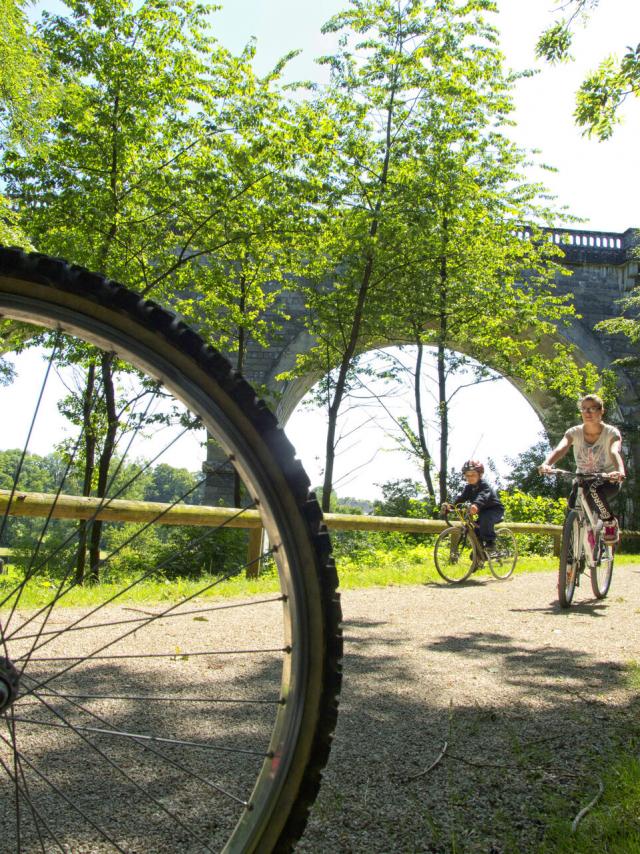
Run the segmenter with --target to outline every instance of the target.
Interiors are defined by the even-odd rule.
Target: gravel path
[[[316,854],[424,852],[443,854],[524,854],[537,851],[551,807],[571,820],[597,791],[597,780],[613,751],[640,739],[640,700],[628,683],[626,664],[639,656],[640,567],[617,569],[609,599],[595,601],[586,578],[569,612],[557,608],[554,574],[533,574],[502,582],[480,576],[459,587],[440,584],[343,592],[345,651],[343,690],[335,742],[320,793],[298,851]],[[250,792],[269,738],[272,705],[252,702],[278,698],[281,660],[277,639],[282,606],[277,596],[250,599],[247,607],[201,601],[180,617],[163,616],[142,627],[147,610],[132,606],[111,607],[82,630],[55,637],[55,631],[74,624],[81,613],[67,608],[53,614],[38,648],[25,675],[23,689],[35,688],[15,705],[23,787],[34,807],[22,806],[22,852],[96,854],[116,850],[146,854],[196,854],[220,848],[240,808],[226,793]],[[17,851],[11,774],[0,775],[0,854]],[[182,740],[182,745],[143,745],[122,734],[149,733]],[[28,632],[9,641],[14,660],[31,645]],[[37,828],[55,827],[61,843],[41,845]],[[72,667],[89,649],[115,653]],[[0,740],[5,771],[15,763],[6,738]],[[123,637],[111,651],[109,641]]]
[[[599,601],[592,599],[588,577],[583,580],[570,611],[561,611],[556,603],[554,574],[521,575],[505,583],[479,578],[459,587],[438,585],[343,592],[346,654],[340,716],[333,749],[319,796],[298,852],[476,852],[500,854],[537,851],[551,802],[570,820],[594,795],[609,752],[637,737],[640,699],[627,683],[625,665],[639,656],[640,566],[616,570],[609,598]],[[447,742],[445,757],[432,770],[422,774],[438,757]]]

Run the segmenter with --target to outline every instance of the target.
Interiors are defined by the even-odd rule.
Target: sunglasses
[[[602,408],[595,406],[591,406],[587,407],[583,407],[578,410],[584,413],[591,413],[600,412]]]

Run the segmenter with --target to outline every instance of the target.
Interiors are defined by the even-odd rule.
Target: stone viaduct
[[[621,314],[617,302],[634,287],[640,284],[640,231],[631,228],[622,233],[566,229],[549,230],[549,238],[562,247],[564,254],[563,265],[571,271],[572,276],[559,276],[556,285],[558,294],[570,294],[579,316],[568,326],[557,329],[559,338],[575,345],[578,360],[593,362],[599,369],[611,368],[617,374],[622,392],[616,417],[624,424],[628,458],[634,470],[640,473],[640,430],[634,432],[633,425],[640,425],[640,381],[612,362],[631,353],[630,344],[620,336],[608,336],[593,329],[599,321]],[[286,314],[291,318],[267,349],[251,345],[246,357],[244,373],[248,380],[278,394],[277,414],[283,425],[318,377],[302,377],[286,383],[276,380],[277,376],[293,367],[298,353],[306,352],[313,343],[304,326],[305,307],[300,294],[286,292]],[[545,428],[549,430],[548,405],[543,391],[537,395],[525,394]],[[219,483],[219,495],[228,491]],[[474,356],[472,344],[467,355]],[[214,451],[209,463],[216,462]]]

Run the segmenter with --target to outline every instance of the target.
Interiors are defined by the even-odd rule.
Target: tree
[[[14,0],[0,0],[0,18],[3,23],[0,33],[0,150],[12,142],[32,149],[41,132],[43,123],[47,115],[54,86],[47,77],[44,64],[45,53],[43,43],[37,36],[24,11],[25,4]],[[29,247],[28,241],[19,225],[18,218],[4,194],[0,194],[0,243]]]
[[[503,72],[495,32],[482,17],[493,8],[491,3],[472,2],[459,6],[445,2],[432,7],[415,0],[396,5],[370,0],[333,18],[326,29],[344,32],[341,50],[329,61],[333,79],[324,113],[341,128],[328,180],[333,221],[327,224],[322,258],[333,261],[333,276],[318,277],[307,295],[313,318],[311,328],[319,343],[310,357],[299,362],[304,370],[337,364],[327,390],[328,423],[324,491],[328,495],[333,476],[338,416],[358,352],[384,342],[404,341],[416,345],[419,359],[424,344],[434,344],[438,350],[439,404],[441,423],[440,495],[446,490],[448,420],[446,383],[448,351],[473,352],[474,357],[530,386],[541,382],[565,393],[576,372],[565,365],[571,354],[564,348],[543,356],[539,346],[572,309],[553,293],[552,281],[560,269],[558,249],[545,239],[539,226],[551,223],[552,211],[539,201],[544,188],[521,179],[525,157],[502,132],[510,115],[512,81]],[[404,434],[424,454],[426,484],[431,461],[419,425]]]
[[[603,140],[611,136],[620,117],[621,107],[628,97],[640,97],[640,44],[628,46],[621,59],[610,56],[601,61],[599,66],[585,78],[576,95],[576,108],[574,114],[577,124],[582,127],[587,135],[594,135]],[[599,5],[599,0],[569,0],[562,5],[562,15],[542,33],[538,40],[536,50],[537,56],[543,58],[552,63],[571,61],[570,51],[573,37],[573,30],[577,22],[587,20],[592,9]]]
[[[187,503],[194,503],[193,494],[186,495],[196,486],[197,478],[193,473],[184,468],[176,468],[165,463],[161,463],[153,468],[151,481],[146,488],[144,495],[144,500],[156,502],[170,503],[179,500],[183,500]]]
[[[43,142],[33,151],[11,144],[4,156],[4,174],[8,191],[32,242],[41,250],[87,266],[176,308],[222,349],[237,352],[237,368],[242,369],[249,336],[263,342],[266,322],[262,319],[277,295],[287,256],[277,248],[290,238],[284,224],[304,220],[291,214],[290,180],[295,168],[295,108],[283,106],[274,86],[285,60],[260,80],[251,71],[252,45],[235,59],[208,35],[208,7],[186,0],[147,0],[141,4],[111,0],[69,0],[69,16],[45,13],[39,31],[46,48],[50,71],[59,77],[64,90]],[[84,488],[103,498],[125,402],[117,399],[118,373],[129,369],[111,355],[88,348],[82,353],[61,352],[60,358],[84,365],[83,390],[67,411],[76,410],[84,420]],[[100,523],[92,524],[92,555],[99,555]]]
[[[300,365],[306,369],[327,359],[337,366],[328,409],[324,495],[330,495],[334,466],[337,422],[354,356],[392,326],[390,291],[408,276],[405,252],[410,256],[415,232],[415,209],[420,197],[415,194],[414,174],[431,141],[426,133],[432,113],[444,113],[467,91],[475,94],[467,101],[500,100],[485,89],[489,67],[496,62],[497,52],[491,45],[493,34],[482,20],[482,13],[492,7],[490,3],[473,0],[460,7],[449,1],[430,7],[420,0],[391,4],[383,0],[366,0],[333,17],[323,30],[342,33],[339,52],[322,60],[330,66],[331,82],[327,94],[317,107],[334,161],[328,168],[326,203],[332,219],[327,223],[320,257],[325,261],[323,272],[308,291],[308,302],[313,315],[311,330],[319,342],[312,357]],[[477,60],[470,61],[473,49]]]
[[[70,16],[45,13],[39,32],[48,52],[50,70],[59,76],[65,89],[44,142],[34,153],[15,145],[6,152],[4,173],[10,195],[35,246],[99,271],[142,293],[152,295],[194,322],[203,334],[234,358],[237,369],[243,371],[249,340],[264,344],[266,331],[278,324],[281,314],[273,306],[284,285],[293,288],[305,241],[306,218],[298,213],[304,202],[296,154],[305,134],[298,121],[299,106],[285,101],[276,87],[288,56],[261,79],[250,69],[255,47],[251,44],[235,58],[208,34],[210,8],[188,0],[147,0],[141,4],[111,0],[69,1]]]
[[[536,497],[540,496],[555,499],[560,498],[566,494],[566,484],[561,482],[556,478],[544,477],[538,473],[538,467],[550,451],[551,447],[547,439],[543,437],[530,448],[520,453],[514,458],[507,459],[512,468],[506,478],[505,487],[508,491],[518,491]]]

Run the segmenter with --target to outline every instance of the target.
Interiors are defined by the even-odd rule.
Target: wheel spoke
[[[115,284],[59,261],[0,248],[0,315],[36,335],[22,349],[46,346],[48,361],[39,401],[26,416],[22,452],[5,451],[16,473],[3,498],[2,544],[12,557],[0,582],[0,616],[4,656],[0,661],[0,708],[7,724],[0,740],[1,794],[15,816],[4,828],[3,847],[20,853],[157,851],[290,850],[301,833],[327,757],[336,717],[341,648],[337,580],[319,510],[294,451],[273,416],[223,358],[172,315]],[[182,502],[218,504],[218,494],[233,494],[234,515],[211,527],[198,528],[169,510]],[[150,498],[163,504],[139,521],[112,521],[118,495],[123,501]],[[253,535],[248,558],[244,528],[256,525],[257,516],[269,546],[258,556]],[[19,500],[19,491],[47,492],[44,510]],[[265,571],[236,588],[233,579],[265,559]],[[179,467],[182,459],[201,461],[207,447],[206,474]],[[70,520],[67,509],[87,497],[86,519]],[[22,373],[18,355],[17,381],[31,383],[30,374]],[[66,420],[59,429],[56,405]]]
[[[56,785],[43,773],[38,768],[32,761],[18,750],[17,754],[24,763],[48,786],[74,811],[80,815],[90,826],[100,834],[101,838],[110,843],[116,850],[122,854],[128,854],[128,852],[116,843],[114,839],[100,826],[93,821],[72,799],[67,796],[61,788]],[[7,744],[7,739],[0,733],[0,740]]]
[[[178,825],[194,840],[201,844],[208,851],[212,851],[204,840],[187,825],[179,816],[169,809],[157,798],[143,786],[136,781],[124,768],[114,761],[101,749],[85,735],[85,731],[96,734],[117,735],[127,738],[174,743],[178,743],[178,740],[158,739],[141,735],[106,731],[102,732],[96,728],[84,727],[76,725],[57,711],[51,704],[40,698],[44,706],[55,716],[59,719],[60,724],[48,723],[47,727],[64,729],[76,735],[102,759],[138,791],[142,796],[146,798]],[[199,745],[184,743],[180,747],[190,747],[204,749],[205,745]],[[113,841],[100,827],[100,831],[114,845]],[[27,725],[32,725],[42,723],[26,720]],[[60,789],[56,787],[57,792],[66,798]],[[97,825],[92,825],[98,829]]]
[[[70,625],[60,630],[41,644],[33,644],[32,653],[56,638],[61,633],[69,630],[112,603],[142,583],[156,574],[162,569],[170,566],[175,557],[200,545],[209,538],[239,517],[248,509],[252,509],[252,505],[238,511],[238,513],[215,528],[208,529],[202,534],[195,537],[183,547],[182,552],[174,552],[145,573],[118,591]],[[23,628],[43,613],[47,613],[47,619],[52,609],[65,595],[78,586],[76,582],[63,590],[59,589],[53,599],[43,608],[22,624],[19,628]],[[108,556],[111,558],[118,553],[137,536],[138,532]],[[218,581],[226,580],[252,564],[248,563]],[[183,603],[205,592],[200,591],[192,596],[185,599]],[[260,560],[272,552],[268,551],[260,556]],[[203,590],[207,590],[216,585],[212,584]],[[7,640],[12,639],[13,635],[8,635]],[[169,511],[165,510],[159,517]],[[149,523],[144,528],[148,527],[153,523]]]
[[[42,852],[45,852],[44,842],[40,830],[40,823],[44,826],[49,836],[54,842],[62,853],[65,854],[62,844],[42,815],[36,806],[29,793],[29,787],[22,767],[19,763],[19,776],[22,781],[21,787],[17,774],[13,773],[0,755],[0,766],[16,786],[16,791],[27,804],[34,820],[34,824]],[[22,846],[19,837],[17,840],[17,854],[21,854]]]
[[[46,637],[52,635],[58,635],[63,632],[87,631],[99,628],[104,628],[137,623],[146,623],[150,615],[154,616],[152,612],[147,612],[145,617],[122,619],[103,622],[69,626],[62,629],[23,635],[17,633],[12,636],[12,640],[24,640],[36,637]],[[163,619],[168,619],[184,617],[192,617],[206,613],[211,613],[224,610],[250,607],[268,603],[282,602],[284,597],[280,595],[279,596],[262,599],[255,599],[250,602],[244,602],[213,606],[195,609],[185,612],[178,612],[163,615]]]
[[[167,744],[173,746],[176,741],[117,731],[111,726],[109,729],[85,728],[86,730],[104,734],[123,736],[130,738],[134,746],[144,752],[150,753],[160,758],[163,763],[170,765],[207,787],[244,807],[248,807],[248,801],[234,794],[227,789],[202,776],[175,759],[161,752],[155,745],[160,744]],[[74,708],[82,712],[92,719],[102,723],[105,727],[109,727],[109,722],[103,717],[88,709],[84,706],[62,695],[51,695],[66,702]],[[262,757],[269,755],[263,751],[256,751],[237,749],[226,749],[214,746],[196,745],[201,748],[206,747],[212,750],[222,752],[233,753],[237,755]],[[182,743],[178,745],[196,747],[193,743]],[[38,699],[42,695],[37,694]]]

